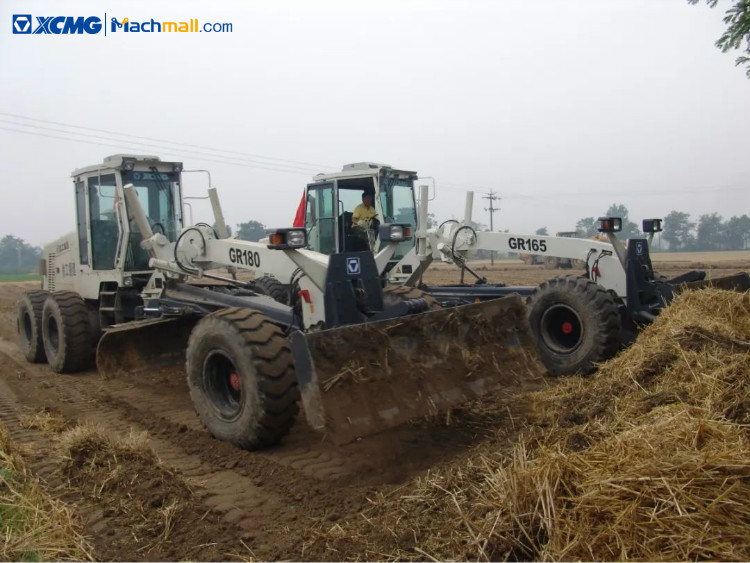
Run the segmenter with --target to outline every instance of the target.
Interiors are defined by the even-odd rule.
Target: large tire
[[[270,276],[264,276],[254,281],[254,285],[258,292],[271,297],[278,302],[287,305],[289,304],[289,292],[287,286],[285,285],[275,278]]]
[[[42,316],[44,303],[48,295],[48,291],[38,290],[25,292],[17,306],[17,327],[19,335],[19,345],[27,360],[33,363],[44,363],[47,359],[44,348],[42,332]]]
[[[545,269],[556,269],[560,267],[560,261],[557,257],[552,256],[548,257],[544,260],[544,265]]]
[[[77,293],[68,291],[60,291],[48,295],[45,300],[42,315],[42,331],[45,353],[51,369],[57,373],[72,373],[84,370],[93,366],[95,354],[95,342],[89,317],[89,312],[85,302]]]
[[[413,299],[422,298],[426,301],[428,306],[427,311],[442,309],[442,305],[434,298],[420,289],[404,285],[399,286],[391,286],[384,289],[383,296],[383,300],[384,308],[389,308],[403,301]]]
[[[528,317],[531,328],[536,338],[542,361],[552,375],[585,374],[594,371],[596,363],[604,361],[615,355],[620,346],[621,318],[617,303],[612,294],[591,280],[582,277],[564,276],[542,283],[531,297],[528,306]]]
[[[299,393],[291,352],[280,328],[257,310],[239,308],[226,308],[204,317],[195,327],[190,336],[187,349],[187,382],[196,411],[209,432],[216,438],[250,450],[265,448],[279,443],[292,427],[299,411]]]

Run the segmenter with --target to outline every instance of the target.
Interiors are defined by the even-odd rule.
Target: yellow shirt
[[[375,206],[367,207],[362,203],[355,207],[352,216],[352,220],[355,225],[362,225],[373,218],[377,217],[377,212]]]

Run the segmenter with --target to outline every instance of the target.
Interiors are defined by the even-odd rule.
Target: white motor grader
[[[66,373],[85,370],[94,364],[105,377],[149,378],[166,373],[185,378],[198,415],[213,436],[251,450],[277,444],[294,424],[301,400],[308,423],[340,443],[452,407],[492,391],[522,389],[541,372],[520,296],[432,311],[430,297],[403,294],[398,287],[383,289],[381,273],[401,245],[413,236],[410,225],[394,221],[378,226],[379,251],[336,251],[325,254],[310,248],[306,228],[276,229],[264,244],[223,238],[209,224],[183,225],[181,163],[165,162],[153,156],[114,155],[98,165],[73,171],[78,229],[44,248],[42,289],[25,293],[17,308],[20,345],[29,362],[48,362],[53,372]],[[306,306],[297,309],[276,301],[259,285],[212,273],[221,268],[278,273],[294,263],[296,288]],[[214,196],[217,230],[225,230],[219,204]]]
[[[588,373],[632,339],[639,325],[647,324],[672,300],[675,290],[686,283],[698,283],[705,278],[705,272],[695,271],[668,281],[654,272],[648,251],[655,232],[661,231],[661,219],[643,220],[644,237],[622,243],[616,236],[622,221],[615,217],[600,218],[600,240],[561,236],[548,236],[476,231],[472,226],[473,192],[467,193],[463,219],[449,219],[435,228],[427,228],[431,181],[420,181],[417,173],[371,162],[344,165],[340,172],[316,175],[306,187],[295,225],[308,231],[308,248],[322,254],[331,254],[352,249],[369,250],[379,256],[378,268],[387,287],[402,286],[401,295],[429,295],[444,305],[481,302],[515,294],[528,297],[528,316],[541,358],[549,372],[556,374]],[[501,283],[489,283],[471,268],[469,260],[479,250],[528,254],[546,261],[568,262],[582,265],[580,274],[557,277],[538,286],[507,286]],[[376,221],[369,236],[362,237],[352,220],[354,209],[365,193],[371,193],[378,219],[385,223],[394,222],[411,226],[415,236],[398,244],[395,251],[387,256],[382,254],[385,244],[372,234],[378,231]],[[280,301],[293,304],[297,294],[293,262],[264,270],[262,281]],[[432,263],[440,262],[456,265],[460,270],[460,282],[455,285],[429,285],[422,283],[423,275]],[[748,287],[747,276],[724,280],[726,287]],[[297,308],[314,307],[318,305],[297,300]],[[474,277],[474,283],[464,283],[466,273]]]

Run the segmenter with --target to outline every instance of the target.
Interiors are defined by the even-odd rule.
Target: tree
[[[244,223],[240,223],[237,228],[237,238],[243,240],[256,242],[265,237],[267,228],[264,224],[254,220],[249,221]]]
[[[695,227],[695,223],[690,221],[690,215],[686,213],[673,210],[665,218],[662,236],[669,246],[669,250],[674,251],[691,249],[695,244],[695,238],[692,231]]]
[[[576,225],[576,229],[580,234],[581,232],[583,237],[592,237],[598,233],[598,221],[593,217],[586,217],[579,220]]]
[[[734,5],[727,10],[723,19],[724,23],[727,24],[727,29],[716,42],[715,45],[725,53],[732,49],[740,49],[744,40],[745,45],[744,51],[747,55],[740,55],[735,62],[736,66],[747,65],[746,74],[750,79],[750,0],[735,0]],[[707,4],[712,8],[717,5],[718,0],[707,0]],[[692,4],[697,4],[701,0],[687,0]]]
[[[21,239],[12,235],[6,235],[0,242],[0,272],[7,273],[26,273],[38,271],[39,263],[43,251],[37,247],[33,247]]]
[[[548,231],[546,226],[540,228],[535,231],[535,234],[541,236],[549,236]]]
[[[626,206],[622,204],[612,204],[607,211],[605,215],[607,217],[618,217],[622,219],[622,229],[620,235],[623,239],[627,239],[640,236],[642,233],[636,224],[628,219],[628,210]]]
[[[722,218],[716,212],[702,215],[699,219],[697,230],[697,244],[698,250],[704,250],[709,251],[716,250],[720,250],[724,241],[723,224]]]
[[[725,249],[729,250],[745,250],[750,244],[750,218],[745,214],[739,217],[734,216],[727,221],[724,226]]]
[[[427,218],[427,228],[429,229],[438,226],[434,213],[428,213]]]

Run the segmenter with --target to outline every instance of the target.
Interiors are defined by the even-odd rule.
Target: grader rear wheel
[[[585,374],[594,371],[596,363],[604,361],[613,356],[619,349],[622,322],[618,306],[612,294],[594,282],[585,278],[565,275],[542,283],[529,300],[528,317],[531,328],[537,340],[542,361],[552,375]]]
[[[404,285],[402,286],[394,286],[385,288],[383,295],[383,303],[385,308],[391,307],[403,301],[408,300],[422,298],[427,302],[427,310],[438,310],[442,309],[442,305],[438,301],[428,294],[417,288]]]
[[[202,318],[191,333],[187,349],[187,382],[196,411],[209,432],[216,438],[250,450],[265,448],[279,443],[294,424],[298,411],[299,392],[292,357],[286,340],[278,327],[262,314],[251,309],[226,308]]]
[[[285,285],[275,278],[270,276],[264,276],[255,280],[254,284],[258,292],[271,297],[278,302],[287,305],[289,304],[289,292],[287,286]]]
[[[42,332],[42,315],[45,300],[49,294],[42,290],[28,291],[23,295],[17,306],[17,327],[19,335],[20,347],[28,361],[34,363],[44,363],[47,359],[44,348]]]
[[[93,365],[95,354],[95,340],[92,330],[88,309],[85,302],[77,293],[69,291],[61,291],[47,295],[43,306],[42,317],[42,334],[45,353],[51,369],[57,373],[73,373],[87,369]]]

